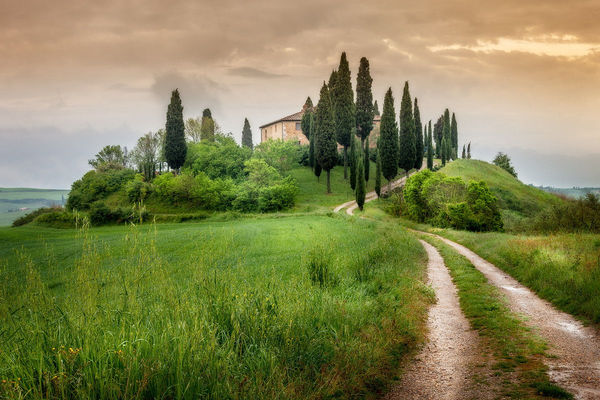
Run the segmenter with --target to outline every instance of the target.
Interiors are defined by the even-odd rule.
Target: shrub
[[[20,217],[13,221],[12,226],[15,227],[21,226],[32,222],[39,216],[45,214],[63,210],[63,207],[43,207],[26,214]]]
[[[290,141],[278,140],[268,140],[256,146],[252,157],[263,160],[269,165],[276,169],[279,173],[284,174],[288,172],[292,167],[299,165],[302,158],[302,148],[296,143]]]
[[[184,167],[188,168],[195,174],[202,172],[212,179],[224,178],[228,177],[237,180],[245,178],[244,163],[250,158],[252,151],[248,148],[238,146],[234,139],[230,137],[218,134],[215,138],[215,142],[204,142],[189,144],[186,160]]]
[[[258,210],[261,212],[277,211],[293,207],[298,188],[293,178],[287,176],[281,183],[274,185],[261,188],[258,195]]]
[[[141,174],[136,174],[135,179],[128,182],[125,186],[125,191],[130,202],[133,203],[144,201],[152,192],[152,185],[146,182]]]
[[[529,225],[529,230],[546,232],[553,231],[576,232],[585,232],[600,233],[600,197],[589,192],[585,197],[577,200],[566,200],[560,204],[556,205],[549,209],[541,212],[533,219]]]
[[[47,226],[55,228],[72,228],[76,227],[76,216],[72,213],[64,210],[58,211],[59,210],[46,213],[42,214],[35,219],[34,222],[35,224],[40,225]]]
[[[71,189],[66,205],[67,210],[85,210],[89,209],[91,204],[106,197],[106,196],[119,190],[125,186],[125,184],[135,178],[135,171],[128,169],[110,169],[103,171],[90,171],[81,178],[73,183]]]

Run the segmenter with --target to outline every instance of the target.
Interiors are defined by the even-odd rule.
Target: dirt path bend
[[[334,208],[334,212],[338,212],[343,209],[346,209],[346,213],[349,215],[353,215],[354,210],[359,207],[355,200],[354,200],[341,204]],[[365,199],[365,203],[372,201],[378,198],[378,197],[375,191],[371,191],[366,194]],[[406,176],[391,183],[391,188],[394,189],[405,184]],[[388,185],[381,188],[382,193],[388,192]]]
[[[527,324],[535,329],[550,345],[550,353],[558,357],[548,360],[549,374],[551,379],[570,391],[579,399],[600,399],[600,332],[591,327],[586,327],[572,316],[556,309],[548,302],[541,299],[534,293],[501,270],[464,246],[437,235],[424,233],[436,237],[451,246],[464,256],[479,270],[486,276],[490,283],[498,287],[506,297],[512,310],[525,316]]]
[[[402,379],[384,399],[389,400],[412,399],[457,399],[472,398],[469,394],[471,383],[470,366],[476,361],[479,354],[478,334],[470,328],[469,322],[461,312],[456,289],[440,254],[435,248],[426,242],[420,241],[428,253],[428,277],[430,285],[434,288],[438,302],[430,308],[427,321],[428,331],[428,341],[402,376]],[[473,398],[482,398],[478,396]]]

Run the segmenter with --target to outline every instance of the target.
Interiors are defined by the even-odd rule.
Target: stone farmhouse
[[[261,143],[270,139],[276,139],[294,141],[301,145],[309,144],[308,138],[302,133],[301,126],[301,121],[305,111],[304,109],[296,113],[284,117],[264,125],[260,126],[261,136]],[[377,139],[379,135],[380,116],[376,115],[374,118],[374,126],[369,137],[369,147],[375,147]]]

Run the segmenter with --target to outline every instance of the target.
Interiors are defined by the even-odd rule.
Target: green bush
[[[15,227],[21,226],[32,222],[39,216],[45,214],[63,210],[63,207],[43,207],[26,214],[20,217],[13,221],[12,226]]]
[[[108,195],[122,189],[127,183],[135,178],[135,171],[128,169],[109,169],[101,172],[92,170],[87,173],[79,180],[75,181],[72,185],[71,190],[66,205],[67,210],[86,210],[90,208],[90,205],[96,201],[103,199]]]
[[[572,232],[583,232],[600,233],[600,197],[589,192],[585,197],[577,200],[566,200],[562,203],[554,206],[538,214],[529,224],[526,230],[549,232],[553,231]]]
[[[152,186],[149,182],[144,182],[144,177],[140,174],[136,174],[135,179],[128,182],[125,186],[125,191],[127,195],[128,199],[131,203],[135,203],[144,201],[152,192]]]
[[[294,204],[296,195],[298,191],[298,188],[293,178],[287,176],[281,183],[274,185],[261,188],[258,195],[258,210],[261,212],[265,212],[276,211],[291,208]]]
[[[237,180],[245,178],[244,163],[250,158],[252,151],[248,148],[238,146],[234,139],[230,137],[222,135],[216,135],[215,142],[204,142],[189,144],[186,160],[184,167],[189,168],[194,174],[203,173],[211,179],[223,179],[228,177]]]
[[[290,141],[278,140],[268,140],[263,142],[255,147],[253,156],[254,158],[263,160],[269,165],[276,169],[279,173],[284,174],[294,167],[301,163],[303,156],[303,148],[296,143]]]
[[[72,228],[76,227],[76,216],[72,213],[67,211],[61,210],[63,211],[54,211],[47,213],[42,214],[34,220],[34,224],[46,226],[56,228]]]
[[[103,202],[99,201],[92,204],[88,212],[89,219],[92,225],[96,226],[114,223],[123,223],[130,222],[139,223],[149,219],[151,216],[144,207],[140,208],[132,207],[120,207],[111,209]]]

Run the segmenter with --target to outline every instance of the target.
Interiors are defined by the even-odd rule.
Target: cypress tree
[[[318,162],[323,170],[327,171],[327,193],[331,193],[330,176],[331,169],[337,164],[337,149],[335,137],[335,125],[331,108],[331,99],[327,85],[324,83],[320,93],[320,98],[317,106],[316,117],[316,135],[317,139],[316,156]]]
[[[451,123],[451,130],[452,146],[454,150],[454,159],[458,158],[458,140],[457,123],[454,111],[452,114]]]
[[[423,163],[424,149],[424,141],[423,130],[417,98],[415,98],[414,105],[414,113],[415,135],[415,139],[416,157],[414,166],[417,170],[421,169]]]
[[[381,161],[383,177],[388,180],[389,191],[391,191],[391,180],[397,175],[398,167],[398,131],[394,106],[394,100],[391,88],[389,88],[385,95],[380,127],[380,135],[379,142],[381,146],[379,150]]]
[[[447,141],[446,137],[444,137],[442,138],[441,147],[441,157],[442,165],[445,166],[447,159],[447,152],[446,154],[447,147],[446,143]]]
[[[443,114],[442,137],[445,138],[448,143],[446,144],[450,144],[450,148],[452,146],[451,137],[451,127],[449,111],[450,110],[446,109]],[[446,161],[449,161],[452,156],[452,152],[446,152]]]
[[[215,125],[214,120],[209,116],[203,116],[201,124],[201,140],[204,141],[214,142],[215,138],[214,139]],[[205,111],[208,110],[208,115],[210,115],[210,110],[206,109]]]
[[[454,150],[452,147],[451,141],[451,137],[450,137],[446,139],[446,161],[449,162],[454,159]]]
[[[375,100],[374,105],[374,115],[379,116],[380,116],[380,112],[378,107],[378,103],[377,100]]]
[[[247,118],[245,118],[242,134],[242,145],[251,149],[253,148],[252,132],[251,129],[249,122]]]
[[[304,111],[301,122],[301,128],[302,132],[307,138],[310,142],[310,119],[313,112],[313,106],[312,101],[310,97],[308,97],[303,107],[303,111]]]
[[[369,61],[363,56],[360,61],[359,71],[357,76],[356,95],[356,121],[357,133],[364,147],[364,141],[370,134],[373,128],[374,109],[372,91],[372,79],[370,75],[370,70]]]
[[[471,142],[469,142],[467,148],[467,159],[471,159]]]
[[[370,172],[370,167],[369,150],[370,152],[369,145],[369,137],[367,137],[365,141],[364,158],[364,178],[368,183]]]
[[[329,80],[327,84],[330,95],[331,95],[336,85],[337,81],[337,71],[333,69],[330,75]]]
[[[466,154],[465,145],[463,145],[462,152],[462,159],[465,159],[466,158]]]
[[[355,195],[356,193],[356,201],[360,209],[362,212],[365,201],[366,193],[366,187],[364,166],[364,162],[361,149],[359,150],[356,161],[357,167],[357,185]]]
[[[347,179],[347,168],[348,160],[347,151],[350,144],[352,130],[355,125],[353,92],[351,84],[351,76],[345,51],[341,56],[340,62],[336,78],[336,84],[332,93],[335,124],[336,132],[336,140],[343,147],[344,159],[344,179]]]
[[[309,165],[311,169],[315,167],[315,131],[314,114],[315,113],[311,112],[309,118]]]
[[[399,147],[399,153],[398,157],[399,163],[399,167],[403,169],[407,175],[410,170],[414,167],[416,156],[415,129],[415,125],[413,116],[411,96],[409,90],[408,82],[405,82],[404,90],[400,110],[400,124]]]
[[[356,178],[357,170],[356,159],[357,155],[356,148],[356,139],[353,135],[351,142],[350,151],[350,185],[352,190],[354,191],[356,187]]]
[[[315,163],[314,173],[317,178],[318,178],[318,182],[320,181],[320,177],[322,170],[321,166],[317,160]]]
[[[375,187],[375,191],[378,197],[382,196],[381,195],[381,179],[382,175],[381,164],[381,159],[379,151],[379,145],[376,152],[376,168]]]
[[[435,123],[433,129],[433,139],[435,143],[435,155],[437,158],[441,158],[441,142],[443,134],[443,115],[438,118],[438,119]]]
[[[429,122],[429,126],[427,138],[428,138],[427,151],[427,168],[431,170],[433,169],[433,159],[434,153],[433,149],[432,136],[431,119]]]
[[[212,118],[211,110],[208,108],[203,109],[202,118]]]
[[[171,101],[168,107],[166,118],[166,133],[164,149],[165,157],[169,167],[178,172],[181,166],[184,164],[187,152],[187,147],[185,139],[185,129],[183,117],[183,108],[178,90],[178,88],[172,92]]]

